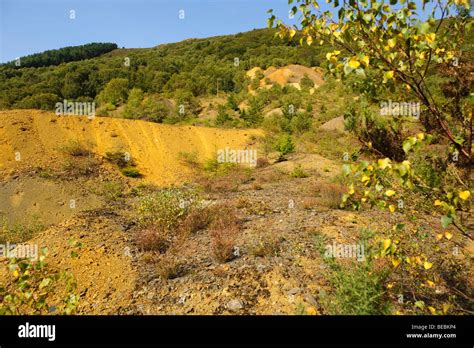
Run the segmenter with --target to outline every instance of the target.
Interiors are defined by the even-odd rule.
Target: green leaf
[[[452,222],[452,218],[451,218],[447,216],[442,216],[441,219],[441,223],[443,228],[447,228]]]
[[[44,278],[41,282],[39,286],[39,289],[41,289],[47,286],[52,282],[51,278]]]

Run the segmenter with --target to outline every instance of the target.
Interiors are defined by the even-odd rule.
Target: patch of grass
[[[93,155],[92,151],[84,144],[76,140],[73,140],[68,143],[60,148],[61,151],[65,153],[74,157],[84,157]]]
[[[178,277],[182,275],[183,271],[182,264],[178,258],[175,254],[171,252],[167,252],[159,257],[158,262],[156,266],[156,270],[159,276],[165,279],[173,279]]]
[[[197,152],[185,152],[183,151],[178,153],[178,160],[186,165],[187,165],[194,168],[199,168],[201,165],[199,161]]]
[[[54,171],[50,168],[44,169],[40,167],[38,167],[37,170],[38,177],[42,178],[43,179],[52,179],[56,177],[56,175]]]
[[[302,164],[298,164],[293,170],[290,174],[291,177],[296,178],[304,178],[309,177],[309,174],[306,172],[304,170],[301,165]]]
[[[63,167],[64,174],[69,177],[89,176],[97,172],[99,167],[99,162],[93,157],[85,157],[83,158],[77,158],[73,159],[69,158],[64,162]]]
[[[192,209],[182,220],[179,225],[179,230],[183,235],[187,235],[195,233],[206,228],[210,224],[214,217],[213,215],[216,214],[215,210],[211,207],[204,208],[198,208]]]
[[[249,182],[252,173],[251,169],[233,165],[228,167],[218,170],[214,172],[209,175],[206,175],[198,179],[198,183],[202,186],[203,190],[210,193],[217,192],[217,193],[233,191],[234,192],[238,191],[239,185]]]
[[[315,193],[319,200],[320,204],[329,208],[334,209],[339,208],[341,203],[343,194],[346,193],[347,189],[346,187],[340,184],[327,182],[319,180],[315,183],[313,189]]]
[[[101,194],[104,196],[107,201],[114,202],[118,201],[119,199],[123,197],[123,194],[124,188],[122,184],[118,182],[114,181],[109,181],[105,183],[104,183],[102,187]]]
[[[0,219],[0,244],[6,244],[7,242],[12,244],[25,242],[29,240],[37,233],[41,231],[44,227],[40,221],[39,217],[33,215],[33,216],[24,218],[24,220],[20,222],[14,223],[9,223],[5,216]]]
[[[230,261],[235,257],[234,251],[236,238],[240,230],[240,226],[233,207],[223,206],[221,208],[221,213],[217,216],[210,226],[211,246],[213,254],[217,261],[223,263]]]
[[[142,175],[138,169],[135,167],[129,166],[121,169],[121,172],[124,176],[134,178],[138,178],[142,176]]]
[[[130,167],[134,167],[135,166],[135,162],[133,160],[130,156],[130,154],[126,152],[117,151],[115,152],[106,152],[106,154],[105,158],[107,161],[116,165],[120,168]]]
[[[281,250],[281,244],[284,239],[278,237],[273,234],[266,233],[257,237],[250,246],[249,250],[252,255],[256,257],[261,257],[278,256]]]
[[[171,242],[170,238],[167,233],[163,228],[155,226],[149,226],[141,230],[136,233],[136,243],[138,247],[142,250],[147,251],[157,251],[164,254],[169,247]]]

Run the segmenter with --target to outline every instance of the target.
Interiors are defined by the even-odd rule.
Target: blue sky
[[[121,47],[133,48],[154,46],[162,43],[175,42],[194,37],[205,37],[235,33],[265,27],[268,16],[266,12],[269,8],[274,8],[277,13],[288,18],[287,13],[289,9],[287,0],[0,0],[0,31],[0,62],[10,61],[17,57],[50,49],[83,44],[91,42],[115,42]],[[179,19],[179,10],[185,10],[185,19]],[[69,19],[71,10],[75,10],[75,19]]]
[[[265,27],[268,16],[266,12],[270,7],[278,17],[285,18],[287,24],[293,24],[297,17],[292,20],[288,18],[289,5],[287,0],[0,0],[0,62],[10,61],[17,57],[52,49],[95,42],[115,42],[120,47],[134,48],[154,46],[163,43],[175,42],[190,38],[195,38],[229,34]],[[179,10],[185,10],[185,19],[179,19]],[[70,19],[70,10],[75,11],[75,19]],[[321,1],[324,7],[326,1]]]

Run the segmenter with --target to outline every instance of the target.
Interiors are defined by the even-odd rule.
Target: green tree
[[[104,89],[99,93],[98,99],[101,104],[111,103],[116,106],[120,105],[126,101],[129,92],[128,87],[129,84],[127,79],[121,78],[114,78],[108,82]]]

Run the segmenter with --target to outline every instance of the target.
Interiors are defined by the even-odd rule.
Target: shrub
[[[119,182],[111,181],[104,183],[103,187],[102,188],[102,193],[106,199],[107,200],[113,202],[117,201],[117,200],[123,196],[123,192],[124,188]]]
[[[329,266],[327,277],[331,290],[328,292],[322,291],[320,294],[321,302],[326,312],[332,315],[380,315],[389,313],[389,302],[385,293],[384,284],[389,274],[389,270],[383,267],[377,267],[373,258],[368,255],[367,247],[364,250],[366,254],[363,261],[356,261],[344,263],[336,261],[335,257],[328,257],[324,256],[325,263]],[[359,243],[367,246],[366,238],[372,233],[369,231],[362,231],[363,238]],[[318,246],[323,256],[325,249],[323,239],[319,238],[317,241]]]
[[[285,160],[287,155],[295,151],[295,147],[290,134],[284,134],[278,139],[275,148],[278,152],[279,150],[279,161]]]
[[[281,244],[283,240],[282,238],[279,238],[273,234],[266,233],[264,236],[259,236],[253,243],[250,247],[250,253],[257,257],[278,256],[281,250]]]
[[[172,188],[173,189],[166,189],[146,195],[140,198],[136,206],[138,215],[139,223],[144,227],[153,225],[168,230],[177,226],[178,222],[183,218],[199,203],[197,194],[193,191],[185,191]]]
[[[123,168],[129,166],[135,166],[135,164],[128,153],[126,152],[117,151],[115,152],[106,152],[106,154],[105,158],[107,161],[117,165],[119,168]]]
[[[189,166],[195,167],[199,167],[200,165],[197,152],[186,152],[182,151],[178,153],[178,159],[185,164]]]
[[[158,262],[156,268],[158,275],[164,279],[173,279],[179,277],[183,271],[181,263],[175,254],[171,252],[167,252],[159,257]]]
[[[205,228],[209,225],[213,218],[214,213],[211,207],[207,207],[202,209],[192,209],[180,223],[179,228],[180,232],[184,235],[188,235],[196,232]]]
[[[142,175],[136,167],[129,166],[121,169],[121,173],[125,176],[128,177],[137,178],[142,176]]]
[[[217,261],[223,263],[232,260],[235,256],[234,251],[235,245],[235,241],[239,231],[239,226],[238,221],[232,208],[225,207],[221,207],[221,212],[212,223],[210,229],[211,239],[212,237],[211,245],[213,254]]]
[[[290,174],[293,178],[305,178],[309,176],[309,174],[305,172],[301,165],[302,164],[298,164],[293,170]]]
[[[64,174],[70,177],[88,176],[96,173],[99,167],[99,162],[93,157],[86,157],[84,158],[78,158],[74,160],[68,159],[64,162],[63,167]]]
[[[80,157],[91,156],[93,152],[89,150],[87,146],[83,144],[78,141],[70,141],[69,143],[65,145],[60,148],[61,151],[74,157]]]
[[[169,247],[171,241],[166,231],[162,227],[153,225],[145,228],[137,232],[136,237],[136,243],[138,247],[142,250],[147,251],[157,251],[164,254]]]

